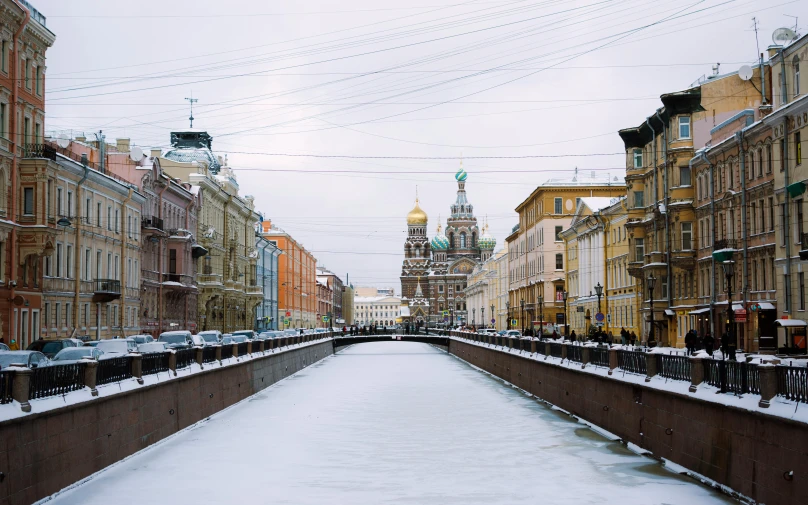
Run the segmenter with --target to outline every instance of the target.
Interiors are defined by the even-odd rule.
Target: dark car
[[[0,352],[0,369],[5,369],[14,364],[19,364],[31,368],[35,368],[47,365],[49,362],[48,358],[42,353],[37,351],[27,351],[6,351]]]
[[[59,340],[50,340],[40,339],[31,343],[26,350],[31,351],[37,351],[43,353],[46,357],[50,358],[54,357],[57,353],[63,349],[73,347],[78,347],[78,344],[76,340],[69,339]]]

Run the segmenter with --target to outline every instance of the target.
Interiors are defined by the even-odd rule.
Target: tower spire
[[[190,124],[190,128],[193,128],[193,119],[194,121],[193,112],[193,104],[199,101],[198,100],[198,99],[193,98],[193,95],[191,91],[191,97],[186,97],[185,100],[189,101],[190,105],[190,118],[189,116]]]

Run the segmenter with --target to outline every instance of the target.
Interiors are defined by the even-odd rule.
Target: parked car
[[[229,334],[226,334],[222,336],[221,345],[231,345],[234,343],[236,343],[233,337]]]
[[[102,341],[98,340],[92,340],[88,341],[84,341],[84,345],[82,346],[95,347]]]
[[[0,343],[0,351],[8,351],[11,349],[6,344],[2,343]]]
[[[157,340],[160,342],[165,342],[168,348],[177,350],[191,348],[194,344],[191,332],[186,330],[181,330],[177,331],[162,332]]]
[[[521,338],[522,336],[521,332],[518,330],[507,330],[504,335],[504,336],[508,337],[512,337]]]
[[[253,340],[255,339],[256,333],[252,330],[238,330],[240,331],[236,331],[231,334],[235,337],[236,336],[243,336],[247,338],[249,340]]]
[[[146,334],[141,334],[137,335],[133,335],[128,338],[133,340],[137,345],[154,342],[155,340],[153,336]]]
[[[60,364],[58,365],[73,363],[86,358],[98,360],[103,359],[104,351],[95,347],[86,346],[61,349],[52,359],[49,364]]]
[[[232,337],[233,343],[240,343],[247,342],[248,340],[247,336],[234,334]]]
[[[71,347],[77,347],[81,345],[78,340],[73,339],[51,340],[40,339],[31,343],[26,350],[33,351],[37,351],[43,353],[46,357],[51,358],[63,349]]]
[[[167,347],[165,342],[154,342],[144,343],[137,345],[137,351],[143,354],[161,352],[167,352]]]
[[[222,333],[217,330],[207,330],[198,333],[198,335],[202,337],[205,341],[212,345],[218,344],[222,338]]]
[[[106,354],[119,355],[124,355],[130,352],[137,352],[137,345],[133,340],[125,339],[106,339],[98,342],[98,343],[95,347],[101,350]]]
[[[36,368],[40,366],[45,366],[49,361],[47,357],[42,352],[27,350],[23,351],[6,351],[0,352],[0,369],[5,369],[14,364],[18,364],[32,368]]]

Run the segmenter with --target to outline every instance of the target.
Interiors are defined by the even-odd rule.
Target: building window
[[[97,204],[97,213],[96,218],[97,226],[101,228],[102,210],[102,205],[99,201]]]
[[[119,233],[119,210],[117,209],[116,208],[115,213],[114,230],[116,234]]]
[[[33,215],[34,211],[34,189],[30,187],[26,187],[24,190],[23,215]]]
[[[66,267],[65,269],[67,278],[73,278],[72,263],[72,254],[73,250],[72,245],[68,244],[66,246]]]
[[[688,251],[693,249],[692,238],[692,222],[681,222],[682,244],[682,251]]]
[[[112,229],[112,210],[111,206],[108,206],[107,219],[107,228],[110,232]]]
[[[26,59],[24,63],[24,77],[25,85],[26,89],[31,89],[31,82],[30,78],[31,70],[31,64],[30,60]]]
[[[635,238],[635,256],[634,261],[640,262],[644,260],[644,238]]]
[[[556,270],[563,270],[563,254],[557,252],[556,257]]]
[[[58,243],[56,245],[56,256],[55,261],[56,265],[55,274],[56,277],[62,277],[62,244]]]
[[[690,116],[679,116],[679,139],[691,139],[691,131]]]
[[[8,41],[3,40],[0,43],[0,70],[5,73],[7,73],[7,69],[8,47]]]
[[[41,68],[37,67],[35,77],[36,81],[35,82],[35,90],[37,95],[40,96],[42,95],[41,77],[42,73]]]
[[[460,235],[460,247],[461,249],[465,249],[466,247],[466,236],[465,232],[461,232]]]
[[[6,104],[2,103],[0,106],[0,138],[6,138],[6,130],[5,126],[6,122]]]
[[[691,172],[689,166],[680,167],[680,186],[691,186]]]
[[[805,286],[804,273],[799,271],[799,310],[805,310]]]
[[[795,200],[796,219],[795,223],[796,229],[796,243],[802,243],[803,225],[803,199]]]
[[[785,165],[786,161],[785,159],[786,149],[787,144],[785,138],[781,138],[783,139],[780,139],[780,170],[782,173],[785,169]]]
[[[563,238],[559,237],[563,230],[563,227],[561,226],[555,226],[555,241],[557,242],[561,242]]]
[[[775,223],[774,214],[774,198],[769,196],[769,231],[774,231],[774,221]]]
[[[643,166],[643,151],[640,149],[634,149],[633,152],[633,164],[634,168],[642,168]]]
[[[561,197],[558,197],[554,198],[554,213],[557,214],[562,214],[563,210],[563,200]]]
[[[802,161],[801,144],[801,132],[797,131],[794,135],[795,145],[795,155],[796,165],[800,165]]]
[[[643,191],[634,191],[634,208],[643,208],[644,206],[644,195]]]
[[[799,95],[801,91],[800,88],[800,70],[799,59],[796,55],[793,60],[794,78],[794,95],[795,97]]]

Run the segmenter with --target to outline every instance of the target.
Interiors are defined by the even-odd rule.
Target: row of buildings
[[[596,174],[576,174],[572,181],[549,180],[515,208],[519,218],[502,250],[473,266],[462,293],[467,308],[460,323],[538,331],[542,325],[585,334],[598,327],[617,336],[622,329],[635,333],[641,341],[653,338],[658,344],[682,347],[687,331],[734,335],[739,350],[772,351],[788,347],[805,353],[808,241],[805,221],[807,172],[801,147],[808,119],[808,77],[800,69],[808,58],[808,37],[801,37],[785,46],[770,46],[757,65],[722,75],[716,67],[712,76],[701,78],[688,89],[661,95],[660,106],[618,133],[625,146],[625,180],[600,180]]]
[[[91,137],[45,136],[45,76],[46,52],[56,37],[47,27],[46,18],[25,2],[0,0],[0,243],[0,338],[24,348],[33,340],[75,337],[101,338],[184,329],[192,331],[314,327],[343,320],[345,286],[337,275],[317,266],[316,258],[290,235],[257,212],[253,197],[240,195],[237,179],[226,159],[214,154],[209,133],[193,129],[171,132],[170,149],[152,149],[148,154],[125,138],[109,143],[101,131]]]

